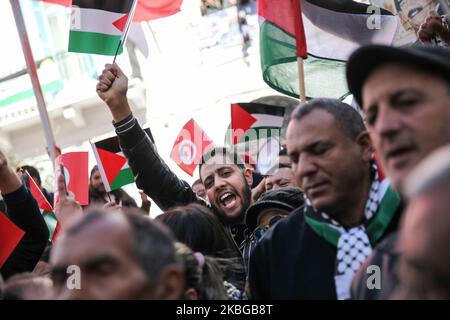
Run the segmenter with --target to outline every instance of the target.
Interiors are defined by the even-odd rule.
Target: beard
[[[235,215],[231,216],[221,209],[214,206],[213,209],[216,214],[224,226],[225,225],[232,225],[241,224],[244,222],[245,214],[247,210],[250,205],[251,197],[251,190],[244,177],[244,181],[245,181],[244,185],[240,191],[241,201],[241,207],[239,212]]]

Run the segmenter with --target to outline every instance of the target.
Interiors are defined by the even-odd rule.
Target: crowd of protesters
[[[450,50],[442,46],[420,45],[405,48],[371,45],[356,50],[349,59],[346,71],[348,87],[355,100],[354,107],[335,99],[321,98],[302,103],[292,112],[286,135],[287,146],[279,153],[278,167],[262,178],[232,147],[216,147],[203,154],[199,164],[199,178],[192,186],[177,177],[162,159],[134,116],[127,100],[128,79],[117,65],[106,65],[95,90],[110,110],[121,148],[133,172],[137,187],[143,191],[141,209],[123,189],[107,194],[97,167],[92,168],[89,189],[90,206],[82,207],[67,193],[63,175],[57,179],[58,204],[54,210],[60,224],[59,238],[51,243],[46,223],[33,196],[14,169],[9,166],[4,153],[0,152],[0,188],[3,199],[2,210],[25,234],[0,270],[0,294],[3,299],[232,299],[450,299],[450,217],[449,213],[450,169]],[[436,34],[443,42],[450,42],[450,31],[432,14],[417,30],[421,41],[427,44]],[[150,204],[147,195],[165,212],[155,219],[149,217]],[[48,200],[53,202],[53,194],[41,188],[38,170],[27,167]],[[80,279],[71,279],[73,267]]]

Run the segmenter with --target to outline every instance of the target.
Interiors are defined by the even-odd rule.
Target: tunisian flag
[[[179,12],[183,0],[138,0],[136,10],[133,21],[137,22],[146,21],[152,20],[169,16]],[[72,6],[72,0],[39,0],[41,1],[49,3],[57,4],[69,7]],[[113,0],[103,0],[105,2],[109,2]]]
[[[214,144],[192,118],[184,126],[181,130],[175,142],[171,153],[171,157],[183,171],[192,176],[198,164],[203,153],[209,149],[214,147]]]
[[[57,178],[61,173],[60,166],[63,166],[65,179],[68,192],[72,192],[74,195],[76,200],[82,205],[87,205],[89,201],[88,192],[89,181],[88,166],[88,152],[70,152],[57,157],[55,161],[56,168],[55,181],[55,186]],[[55,188],[55,202],[54,206],[55,208],[59,200],[59,196],[57,193],[57,188]]]

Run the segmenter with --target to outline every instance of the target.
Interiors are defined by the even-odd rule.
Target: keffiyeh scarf
[[[372,251],[372,246],[376,244],[384,233],[400,205],[400,199],[394,190],[390,188],[388,180],[379,181],[377,164],[374,162],[372,166],[373,172],[371,186],[368,199],[365,206],[365,222],[358,226],[348,229],[344,228],[340,224],[325,213],[316,211],[312,206],[308,198],[305,199],[305,220],[316,233],[337,248],[337,253],[335,263],[335,279],[336,293],[339,300],[349,299],[352,279],[355,274]]]

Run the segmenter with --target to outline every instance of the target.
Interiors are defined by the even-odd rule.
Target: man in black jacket
[[[8,165],[5,155],[0,151],[0,190],[6,204],[6,214],[10,220],[26,233],[17,246],[6,261],[0,270],[1,274],[5,280],[15,274],[25,272],[31,272],[34,268],[45,248],[49,237],[49,231],[36,201],[29,190],[23,185],[17,175]]]
[[[97,92],[101,99],[105,101],[111,112],[116,130],[122,149],[135,176],[137,186],[153,199],[161,209],[166,210],[175,206],[196,202],[205,203],[193,191],[188,183],[179,179],[169,168],[158,154],[153,143],[149,139],[133,116],[126,97],[128,86],[128,79],[117,65],[107,65],[97,84]],[[206,161],[200,165],[200,178],[205,186],[209,201],[215,211],[226,225],[231,224],[242,223],[245,211],[250,203],[249,187],[252,183],[252,173],[250,169],[246,169],[243,162],[237,154],[221,148],[210,151]]]
[[[372,149],[370,140],[362,119],[358,113],[348,105],[332,99],[316,99],[294,109],[287,131],[287,144],[293,170],[298,184],[303,190],[306,196],[306,204],[304,208],[297,209],[270,229],[257,245],[251,255],[249,276],[252,299],[349,299],[351,281],[354,275],[376,244],[388,234],[397,228],[399,216],[400,200],[387,182],[379,180],[377,164],[372,160]]]
[[[96,90],[99,96],[106,103],[110,110],[123,153],[127,157],[129,165],[134,174],[137,186],[147,194],[163,211],[175,206],[185,205],[194,202],[209,205],[202,199],[197,196],[188,183],[180,179],[171,171],[158,154],[153,144],[133,116],[126,97],[128,86],[128,79],[117,65],[107,65],[99,79]],[[244,162],[236,152],[223,148],[216,148],[203,155],[199,168],[200,178],[205,186],[210,205],[236,243],[236,253],[243,265],[242,257],[239,252],[238,246],[244,239],[245,235],[244,214],[252,200],[250,187],[253,181],[252,170],[246,167]]]

